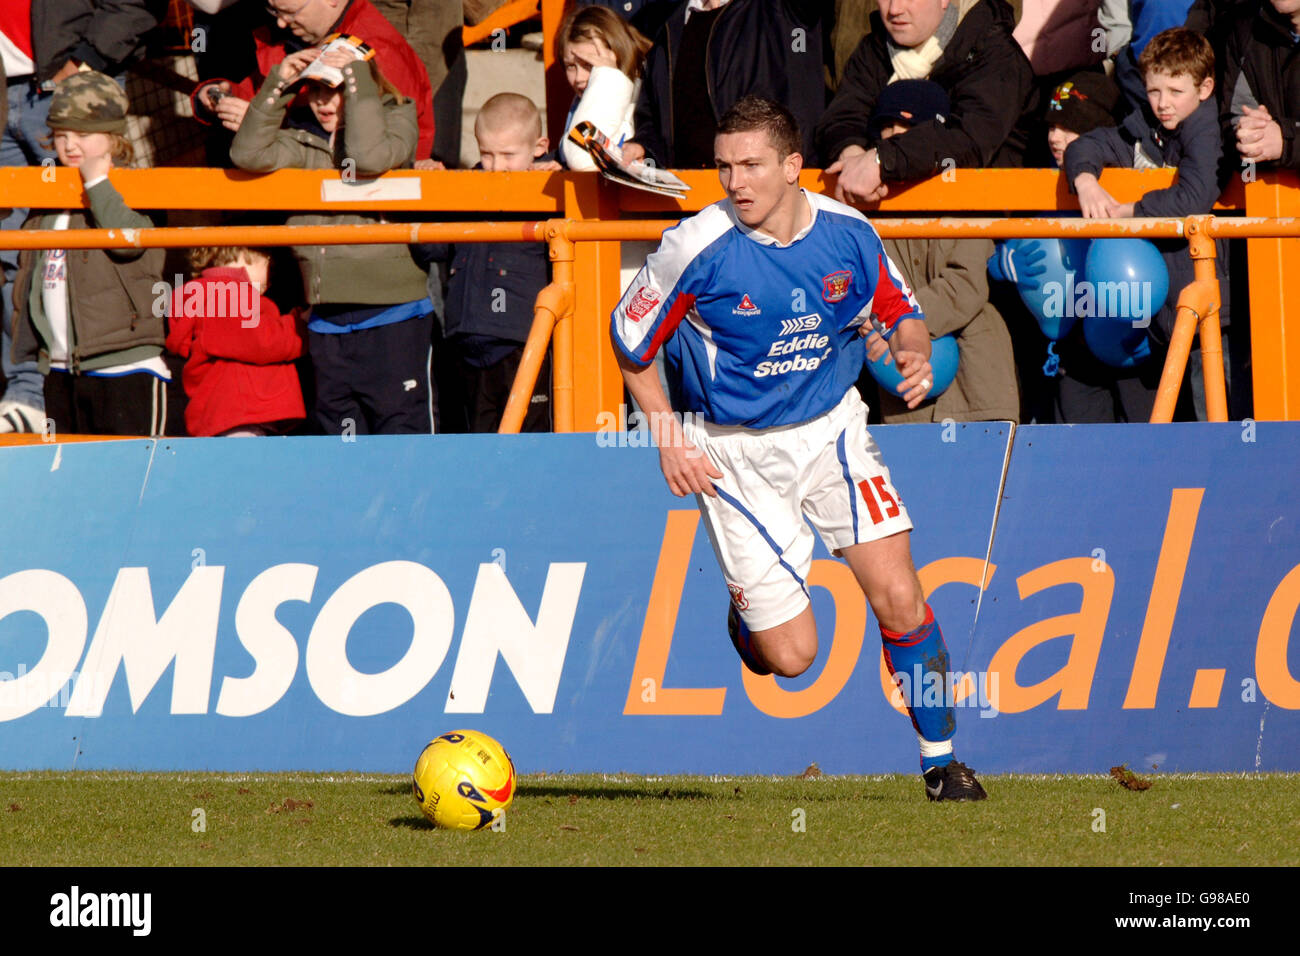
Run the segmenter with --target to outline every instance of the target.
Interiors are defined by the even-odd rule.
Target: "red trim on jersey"
[[[894,277],[890,274],[887,262],[883,254],[878,257],[878,271],[876,288],[873,299],[872,311],[876,314],[887,329],[892,329],[901,318],[916,314],[916,310],[904,290],[895,284]]]
[[[0,7],[0,31],[30,59],[35,60],[31,38],[31,0],[6,0]]]
[[[681,294],[674,301],[668,315],[658,329],[641,357],[642,362],[649,363],[663,343],[675,333],[681,321],[689,310],[694,307],[696,296],[692,294]]]

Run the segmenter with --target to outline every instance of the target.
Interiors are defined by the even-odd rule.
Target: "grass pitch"
[[[0,864],[11,866],[398,865],[900,865],[1239,866],[1300,864],[1300,775],[1152,775],[1150,790],[1127,791],[1109,776],[984,776],[990,800],[977,804],[930,804],[917,776],[781,778],[767,777],[642,777],[619,775],[524,775],[502,832],[461,833],[435,830],[422,818],[410,792],[410,777],[343,774],[165,774],[0,772]]]

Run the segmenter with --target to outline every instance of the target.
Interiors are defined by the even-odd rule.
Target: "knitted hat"
[[[1073,75],[1055,88],[1045,112],[1045,122],[1081,134],[1097,128],[1118,125],[1113,113],[1120,99],[1120,90],[1105,74],[1093,71],[1081,71]]]
[[[98,72],[89,71],[74,73],[56,85],[51,101],[47,124],[52,129],[66,129],[86,133],[125,133],[127,128],[128,100],[124,92],[112,78]]]
[[[889,84],[881,91],[869,121],[869,128],[873,136],[878,135],[881,129],[895,122],[901,122],[913,126],[935,120],[941,123],[945,122],[950,106],[950,98],[942,86],[930,80],[904,79]]]

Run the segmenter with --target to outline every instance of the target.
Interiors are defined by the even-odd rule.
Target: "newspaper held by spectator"
[[[621,150],[609,140],[607,136],[589,122],[584,121],[575,125],[568,135],[570,139],[590,154],[597,168],[605,178],[624,185],[662,195],[681,198],[691,187],[670,171],[654,167],[640,161],[630,163],[624,162]]]
[[[299,81],[314,80],[332,87],[337,87],[344,81],[341,69],[326,64],[324,60],[327,55],[336,50],[345,52],[358,60],[370,60],[375,54],[375,50],[358,37],[339,33],[328,35],[323,42],[321,53],[299,76]]]

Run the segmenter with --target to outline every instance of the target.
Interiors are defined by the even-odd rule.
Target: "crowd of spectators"
[[[1231,176],[1271,167],[1300,168],[1300,0],[574,0],[554,49],[574,93],[564,128],[590,121],[631,159],[674,168],[711,168],[717,119],[742,95],[757,94],[783,103],[799,120],[806,164],[836,174],[835,197],[869,207],[899,184],[967,167],[1060,167],[1085,217],[1207,213]],[[167,297],[163,315],[143,315],[147,282],[164,278],[159,253],[1,252],[4,343],[0,431],[99,431],[123,434],[259,434],[496,430],[527,333],[533,298],[549,276],[541,245],[413,246],[194,250],[189,284]],[[210,164],[262,171],[285,167],[334,168],[357,176],[458,166],[466,68],[462,0],[189,0],[186,12],[202,35],[191,99]],[[1119,365],[1099,363],[1078,331],[1048,329],[1031,296],[1054,251],[1043,245],[966,240],[890,242],[888,249],[926,307],[933,336],[956,335],[961,355],[955,386],[911,413],[866,377],[860,385],[883,420],[1139,421],[1148,416],[1178,292],[1191,277],[1185,243],[1162,246],[1171,284],[1167,303]],[[126,208],[107,174],[131,161],[124,80],[183,0],[7,0],[0,10],[4,89],[0,89],[0,164],[78,167],[90,201],[87,210],[4,210],[3,228],[161,225],[161,217]],[[549,143],[535,102],[512,94],[486,103],[474,128],[483,170],[592,169],[588,155],[571,142]],[[1227,321],[1243,300],[1227,283],[1228,248],[1219,260],[1232,415],[1250,415],[1248,323]],[[1101,189],[1096,176],[1107,166],[1177,168],[1175,185],[1121,205]],[[546,368],[525,427],[550,428]],[[376,215],[291,216],[290,223],[379,221]],[[1180,416],[1205,418],[1203,395],[1190,387]],[[334,34],[363,42],[356,52],[321,52]],[[1188,376],[1199,378],[1199,351]]]

